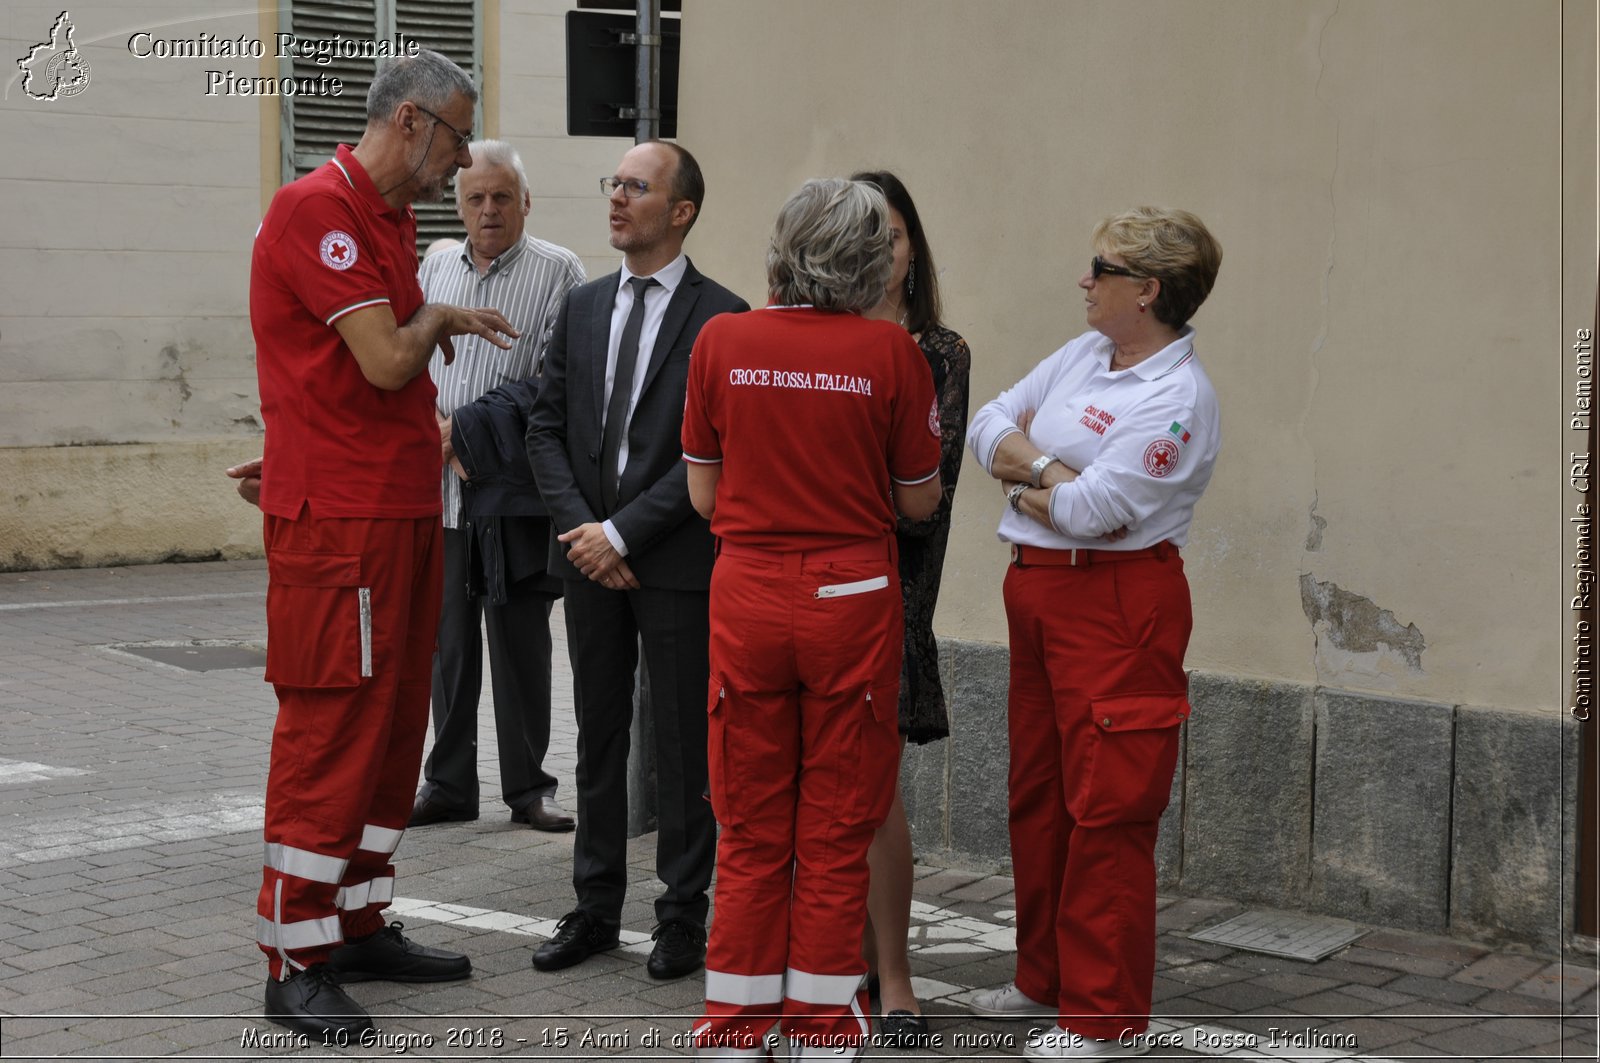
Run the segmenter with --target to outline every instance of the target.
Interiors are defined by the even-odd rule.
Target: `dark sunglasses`
[[[1106,274],[1141,279],[1146,276],[1124,267],[1107,262],[1097,255],[1091,259],[1091,275],[1094,280]]]

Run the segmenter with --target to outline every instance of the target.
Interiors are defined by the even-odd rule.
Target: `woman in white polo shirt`
[[[1086,292],[1088,331],[1052,354],[974,416],[967,436],[972,453],[1007,492],[998,535],[1013,551],[1004,589],[1010,636],[1010,833],[1016,888],[1018,960],[1016,982],[973,998],[974,1011],[1001,1018],[1055,1017],[1058,1024],[1026,1045],[1031,1058],[1112,1058],[1143,1053],[1154,974],[1156,833],[1174,775],[1180,723],[1189,715],[1183,661],[1191,626],[1190,597],[1181,559],[1194,507],[1209,481],[1220,444],[1217,398],[1195,352],[1196,333],[1187,322],[1213,288],[1222,249],[1196,216],[1176,209],[1137,208],[1104,220],[1093,234],[1094,258],[1078,285]]]

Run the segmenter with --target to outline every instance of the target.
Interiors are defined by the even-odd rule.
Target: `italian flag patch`
[[[1191,437],[1189,432],[1181,423],[1174,421],[1169,429],[1169,433],[1177,437],[1181,443],[1185,443],[1189,442]]]

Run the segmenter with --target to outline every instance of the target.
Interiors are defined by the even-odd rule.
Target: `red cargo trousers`
[[[1183,660],[1191,628],[1190,596],[1178,551],[1164,544],[1151,556],[1107,561],[1102,550],[1084,567],[1009,567],[1003,588],[1010,636],[1009,815],[1017,910],[1017,987],[1032,1000],[1057,1003],[1060,1025],[1087,1038],[1113,1038],[1148,1027],[1155,959],[1155,849],[1158,821],[1168,802],[1178,752],[1179,726],[1189,713]]]
[[[269,571],[267,680],[274,684],[279,703],[266,790],[264,876],[258,900],[258,944],[266,954],[273,979],[322,961],[344,941],[382,929],[382,911],[393,898],[393,855],[409,817],[428,726],[432,658],[442,592],[442,536],[439,518],[317,518],[304,508],[297,520],[266,515],[264,533]]]
[[[762,1038],[778,1017],[798,1056],[839,1057],[834,1048],[858,1045],[868,1036],[861,947],[868,883],[867,848],[892,803],[898,768],[897,694],[902,648],[902,604],[891,541],[810,553],[775,553],[724,546],[712,575],[710,611],[709,771],[713,807],[720,827],[714,917],[708,944],[705,1015],[693,1028],[700,1056],[760,1059]]]

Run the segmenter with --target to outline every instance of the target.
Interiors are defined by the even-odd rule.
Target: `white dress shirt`
[[[651,277],[658,282],[644,292],[645,310],[639,341],[638,358],[632,378],[632,388],[626,408],[626,420],[630,422],[644,384],[646,372],[667,307],[686,273],[688,260],[685,254],[681,254]],[[617,358],[621,337],[634,301],[630,279],[636,276],[624,264],[612,313],[608,345],[603,410],[608,409],[617,366]],[[601,524],[605,535],[620,555],[628,556],[628,547],[610,519]],[[620,477],[627,464],[629,453],[628,437],[625,431],[621,438],[615,475]]]

